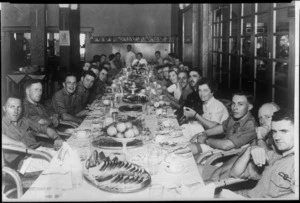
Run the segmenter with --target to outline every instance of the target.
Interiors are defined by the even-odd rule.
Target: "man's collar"
[[[24,99],[24,104],[28,105],[39,106],[39,103],[33,103],[29,101],[27,97]]]
[[[282,153],[282,156],[285,157],[291,154],[294,154],[294,148],[291,149]]]
[[[63,86],[63,94],[70,96],[73,95],[68,92],[67,91]]]
[[[238,120],[236,120],[234,121],[240,123],[241,127],[242,126],[247,122],[249,117],[252,115],[250,111],[248,111],[246,115]]]
[[[5,114],[2,119],[2,121],[8,125],[9,126],[14,124],[15,122],[8,119],[8,118]],[[18,123],[21,119],[20,117],[18,121],[16,121],[17,125]]]
[[[86,91],[88,89],[84,86],[82,81],[81,80],[78,82],[78,86],[82,86]]]

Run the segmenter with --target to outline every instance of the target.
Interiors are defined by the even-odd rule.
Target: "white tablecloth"
[[[205,186],[199,172],[193,156],[190,157],[185,159],[181,158],[177,158],[177,160],[186,165],[186,170],[178,174],[173,174],[166,171],[167,162],[162,161],[159,167],[159,171],[157,175],[151,175],[152,180],[151,184],[160,184],[165,187],[162,200],[188,200],[211,199],[214,195],[215,186],[212,184]],[[143,200],[151,200],[149,196],[149,187],[139,192],[123,194],[118,194],[106,192],[99,189],[90,184],[87,180],[84,179],[82,186],[76,189],[66,188],[61,196],[54,200],[61,201],[120,201]],[[64,174],[46,175],[42,175],[36,180],[32,186],[23,196],[20,200],[33,201],[54,201],[51,199],[46,199],[46,190],[49,178],[55,178],[61,181],[71,182],[71,172]],[[129,161],[138,155],[147,155],[147,146],[142,146],[140,147],[132,148],[128,149],[128,156],[125,158]],[[182,184],[186,185],[198,182],[198,186],[195,191],[191,191],[187,193],[180,194],[173,189],[168,189]],[[151,132],[154,133],[157,128],[157,121],[155,115],[145,115],[146,126],[149,127]],[[78,129],[90,129],[92,121],[87,119],[81,123]],[[104,152],[106,156],[114,152],[122,152],[122,149],[114,150],[96,148],[92,147],[92,152],[94,149]],[[74,147],[75,139],[70,138],[67,142]],[[145,161],[144,163],[139,163],[147,170],[149,170]],[[167,151],[163,149],[163,154],[166,155]],[[185,139],[184,136],[175,139]]]

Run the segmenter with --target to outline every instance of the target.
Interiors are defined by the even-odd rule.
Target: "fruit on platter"
[[[131,138],[135,136],[135,134],[133,130],[134,129],[128,129],[124,134],[126,139],[127,138]]]
[[[120,122],[116,124],[116,127],[119,133],[120,131],[122,133],[123,131],[124,133],[127,128],[127,125],[125,123],[121,122]]]
[[[115,136],[117,133],[117,129],[112,125],[108,127],[107,130],[107,134],[110,136]]]
[[[133,123],[128,121],[129,122],[120,122],[114,123],[109,126],[106,131],[108,135],[112,137],[123,138],[132,138],[137,136],[141,133],[136,125],[133,125]]]

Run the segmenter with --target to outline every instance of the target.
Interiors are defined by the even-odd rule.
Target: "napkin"
[[[23,174],[28,173],[40,171],[44,171],[49,165],[49,161],[46,160],[41,158],[42,157],[38,156],[33,155],[24,160],[22,165],[19,170],[19,173]],[[36,149],[38,151],[42,151],[47,153],[54,157],[58,152],[52,149],[44,147],[40,147]]]
[[[222,192],[221,190],[219,198],[230,199],[235,199],[233,200],[240,199],[246,199],[246,198],[231,191],[227,189],[222,189]]]

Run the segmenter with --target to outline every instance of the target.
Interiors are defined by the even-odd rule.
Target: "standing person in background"
[[[154,65],[158,66],[159,65],[163,65],[163,60],[161,56],[161,52],[160,51],[156,51],[155,54]]]
[[[123,68],[123,65],[121,60],[121,56],[120,52],[116,52],[115,55],[114,64],[117,68],[119,71]]]
[[[127,51],[128,51],[125,56],[125,66],[127,67],[131,67],[133,60],[136,58],[135,54],[132,50],[131,51],[132,47],[131,45],[127,45]]]

